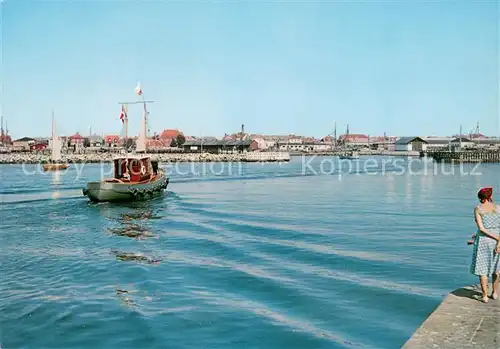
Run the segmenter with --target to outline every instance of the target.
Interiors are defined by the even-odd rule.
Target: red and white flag
[[[140,84],[140,83],[139,81],[135,89],[136,94],[140,96],[141,94],[142,96],[142,90]]]
[[[126,115],[125,110],[123,104],[122,106],[120,116],[120,120],[121,120],[123,124],[126,118]]]

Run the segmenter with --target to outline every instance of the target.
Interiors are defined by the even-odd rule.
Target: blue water
[[[295,158],[288,164],[183,164],[163,167],[170,172],[171,183],[163,198],[147,202],[128,204],[90,204],[80,191],[87,181],[100,179],[110,165],[73,165],[69,171],[58,174],[38,172],[33,165],[0,165],[0,343],[2,348],[222,348],[399,348],[452,289],[477,281],[468,272],[472,249],[465,244],[475,228],[472,214],[477,190],[482,185],[500,186],[500,165],[460,166],[447,165],[424,172],[421,163],[399,158],[364,158],[350,170],[347,161],[339,168],[336,158]]]

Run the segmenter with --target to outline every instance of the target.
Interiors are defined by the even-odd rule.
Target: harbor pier
[[[475,297],[480,297],[481,293],[479,284],[460,288],[450,293],[438,307],[425,321],[401,349],[428,349],[432,348],[447,349],[467,348],[484,349],[500,348],[500,300],[489,299],[489,303],[482,303]],[[491,295],[491,284],[489,292]]]
[[[427,156],[432,157],[435,161],[439,162],[452,163],[500,163],[500,150],[464,150],[460,151],[444,151],[426,152]]]

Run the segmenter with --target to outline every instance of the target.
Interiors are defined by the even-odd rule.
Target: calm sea
[[[80,191],[87,181],[100,179],[102,173],[109,172],[109,165],[73,165],[68,172],[44,174],[34,166],[0,165],[0,343],[2,348],[184,348],[189,349],[224,348],[399,348],[451,290],[477,281],[468,272],[472,249],[465,243],[475,229],[472,212],[478,187],[489,184],[500,190],[500,165],[425,167],[418,159],[412,163],[406,158],[362,158],[358,163],[343,163],[341,168],[336,158],[297,158],[286,164],[182,164],[163,168],[170,172],[171,183],[163,198],[136,204],[90,204]]]

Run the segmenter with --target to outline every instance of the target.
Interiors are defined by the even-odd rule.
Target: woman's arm
[[[500,241],[499,236],[494,235],[489,232],[485,229],[483,225],[481,216],[477,207],[476,207],[474,211],[475,216],[475,220],[478,227],[480,231],[481,232],[491,238],[497,241]]]

